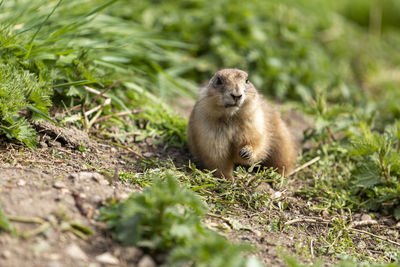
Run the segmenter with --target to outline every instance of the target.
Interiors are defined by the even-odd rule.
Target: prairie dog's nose
[[[235,102],[239,101],[242,96],[242,94],[235,94],[231,93],[231,97],[233,98]]]

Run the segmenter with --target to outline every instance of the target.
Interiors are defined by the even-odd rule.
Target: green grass
[[[146,187],[152,184],[155,177],[165,178],[169,171],[173,172],[175,177],[188,188],[200,195],[207,201],[207,203],[213,206],[214,212],[219,211],[223,212],[228,209],[230,205],[239,206],[253,212],[260,211],[274,202],[269,195],[256,189],[263,183],[272,183],[276,190],[283,189],[287,184],[287,180],[271,169],[255,168],[254,173],[249,173],[246,168],[238,167],[235,173],[236,177],[235,181],[228,181],[214,176],[213,172],[197,169],[193,163],[187,169],[177,168],[172,161],[163,161],[155,159],[143,159],[139,161],[144,173],[128,172],[119,172],[119,179],[144,187]]]

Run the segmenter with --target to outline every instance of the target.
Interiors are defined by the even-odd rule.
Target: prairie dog
[[[189,147],[194,157],[199,160],[203,167],[209,170],[217,170],[217,175],[232,180],[232,172],[236,164],[249,165],[259,162],[264,166],[276,168],[280,172],[289,173],[294,167],[297,154],[297,149],[290,132],[278,113],[266,103],[253,85],[248,79],[248,74],[244,71],[237,69],[221,69],[212,77],[207,87],[202,89],[190,116],[188,128],[188,139]]]

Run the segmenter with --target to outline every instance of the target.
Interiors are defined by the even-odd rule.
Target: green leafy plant
[[[365,206],[375,210],[383,205],[387,208],[391,208],[395,210],[395,215],[398,220],[400,217],[400,151],[400,123],[398,122],[393,125],[388,126],[384,133],[380,134],[372,131],[364,124],[360,125],[362,130],[360,135],[354,137],[352,153],[354,159],[358,162],[352,173],[352,185],[354,186],[353,193],[358,194],[366,198]]]
[[[156,179],[151,187],[145,189],[143,193],[133,194],[124,202],[111,204],[101,209],[100,219],[107,222],[107,226],[113,231],[113,236],[124,245],[136,245],[154,252],[171,252],[167,265],[186,265],[207,266],[211,262],[217,266],[226,266],[226,257],[234,252],[236,256],[231,258],[232,266],[245,266],[247,261],[239,252],[243,251],[246,247],[231,244],[224,238],[204,227],[201,222],[206,213],[205,205],[194,193],[180,186],[171,174],[167,174],[164,181]]]
[[[102,214],[103,220],[107,219],[107,223],[109,227],[115,229],[115,237],[126,245],[135,245],[138,243],[151,249],[169,250],[173,244],[180,244],[192,238],[193,230],[200,225],[199,216],[204,216],[205,212],[205,207],[199,199],[189,191],[179,187],[179,185],[169,174],[165,183],[161,181],[155,181],[154,185],[141,194],[133,194],[126,202],[113,205],[110,210],[103,209]]]
[[[25,117],[20,114],[21,110],[27,112],[29,107],[34,107],[37,112],[32,114],[32,119],[36,119],[40,117],[39,112],[43,113],[47,113],[48,108],[51,104],[50,98],[52,91],[47,84],[43,82],[39,82],[36,75],[20,68],[12,66],[8,64],[0,64],[0,132],[4,133],[10,138],[15,138],[25,143],[28,147],[33,148],[35,145],[36,139],[36,133],[29,125]]]

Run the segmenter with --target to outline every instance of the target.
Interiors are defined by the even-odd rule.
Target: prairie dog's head
[[[248,74],[244,71],[237,69],[222,69],[215,73],[211,79],[207,87],[202,93],[204,97],[211,98],[215,109],[223,110],[224,113],[233,114],[237,112],[251,97],[255,95],[256,90],[252,84],[248,79]]]

